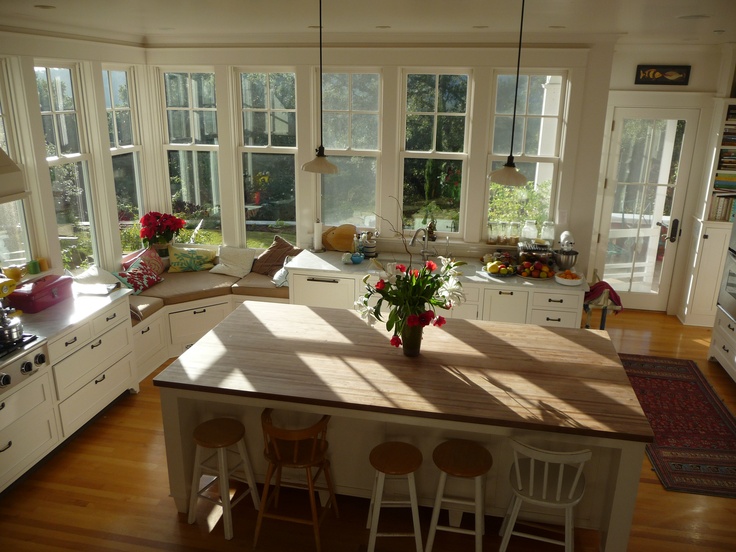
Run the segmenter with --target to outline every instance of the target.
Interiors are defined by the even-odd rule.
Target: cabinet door
[[[476,320],[481,318],[480,299],[482,289],[478,287],[464,286],[463,289],[465,296],[465,301],[448,311],[438,309],[437,314],[452,318],[461,319]]]
[[[691,314],[698,315],[714,316],[716,312],[718,293],[730,236],[730,227],[705,224],[703,231],[703,236],[700,244],[701,252],[694,284],[694,289],[691,304]]]
[[[290,283],[294,303],[309,306],[339,308],[352,308],[356,299],[356,289],[355,278],[343,278],[328,276],[315,276],[304,274],[294,274]]]
[[[528,299],[528,292],[515,290],[486,289],[484,293],[484,303],[483,320],[516,323],[526,323],[526,319]]]
[[[171,336],[171,343],[175,346],[183,346],[179,353],[190,346],[218,324],[229,314],[229,303],[222,303],[203,306],[198,308],[194,308],[172,313],[169,314],[169,320]]]

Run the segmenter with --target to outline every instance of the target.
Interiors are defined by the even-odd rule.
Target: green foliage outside
[[[517,221],[522,223],[527,220],[535,220],[539,226],[549,218],[549,201],[551,185],[551,181],[545,181],[535,187],[533,182],[529,182],[525,187],[511,187],[490,183],[490,197],[488,213],[488,221],[503,221],[508,222]]]

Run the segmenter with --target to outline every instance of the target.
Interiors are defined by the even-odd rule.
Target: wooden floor
[[[256,512],[248,498],[234,509],[235,537],[225,542],[218,510],[200,501],[197,523],[189,526],[169,498],[162,426],[158,394],[148,377],[138,395],[125,395],[23,478],[0,495],[0,552],[85,550],[92,551],[194,550],[250,551]],[[692,552],[736,550],[736,500],[664,491],[647,459],[642,467],[629,552]],[[659,314],[627,310],[620,314],[608,317],[607,328],[619,352],[694,359],[731,411],[736,413],[736,385],[718,365],[706,360],[711,330],[682,326],[676,318]],[[323,552],[365,551],[368,533],[365,527],[367,500],[339,496],[340,519],[328,513],[322,526]],[[266,520],[258,549],[267,552],[309,551],[314,549],[310,528]],[[438,533],[434,551],[472,550],[472,537]],[[513,538],[509,550],[529,552],[560,551],[562,547]],[[499,544],[499,518],[487,517],[484,551],[496,551]],[[577,552],[592,552],[598,549],[597,532],[578,530],[575,537]],[[379,539],[377,549],[389,552],[413,550],[412,539]],[[392,511],[388,520],[404,526],[410,519]],[[421,514],[425,543],[430,511],[422,508]]]

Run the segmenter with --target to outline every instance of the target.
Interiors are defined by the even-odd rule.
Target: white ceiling
[[[111,42],[153,47],[212,44],[313,44],[318,23],[318,0],[0,0],[0,30],[95,39]],[[625,43],[702,44],[736,43],[736,0],[526,0],[524,42],[569,44],[608,40]],[[414,43],[425,44],[473,43],[478,44],[517,42],[521,0],[323,0],[324,39],[326,44]]]

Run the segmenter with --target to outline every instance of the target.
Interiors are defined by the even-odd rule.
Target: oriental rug
[[[620,357],[638,399],[654,433],[654,443],[646,445],[646,452],[664,488],[668,490],[724,497],[736,498],[736,419],[719,398],[694,361],[635,355],[621,354]]]

